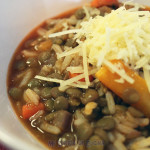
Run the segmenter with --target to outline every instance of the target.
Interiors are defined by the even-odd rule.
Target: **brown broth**
[[[8,96],[10,100],[12,106],[16,114],[21,122],[24,126],[30,133],[31,134],[35,137],[46,147],[52,150],[63,150],[64,148],[58,146],[57,141],[60,136],[53,135],[48,133],[44,132],[44,135],[42,132],[38,131],[37,127],[33,127],[31,126],[31,122],[28,120],[23,119],[21,110],[21,106],[26,103],[22,102],[20,102],[20,107],[16,104],[17,102],[12,99],[8,93]],[[9,65],[7,77],[7,89],[15,85],[13,83],[12,85],[12,80],[15,76],[17,72],[13,68],[13,64],[17,61],[16,56],[20,54],[23,49],[25,48],[24,46],[25,42],[31,39],[34,39],[38,37],[37,30],[42,27],[45,27],[46,25],[46,21],[44,21],[29,33],[22,41],[17,48],[13,55]],[[53,19],[58,19],[70,17],[78,8],[75,8],[75,9],[65,12],[57,16],[52,18]],[[69,131],[70,131],[70,128],[66,130]],[[149,10],[149,8],[146,8],[146,10]],[[53,143],[53,146],[49,146],[52,145]]]
[[[22,118],[21,114],[21,110],[18,109],[16,105],[16,101],[13,100],[8,93],[8,96],[10,100],[12,106],[17,116],[26,129],[35,137],[45,146],[50,149],[60,150],[64,148],[61,148],[55,146],[58,145],[54,143],[54,147],[53,145],[52,147],[49,145],[53,144],[53,142],[56,142],[58,137],[54,135],[50,135],[49,133],[44,132],[44,134],[38,131],[37,128],[32,127],[29,120],[26,120]],[[44,27],[46,24],[45,20],[44,22],[43,22],[35,28],[24,38],[16,49],[13,55],[8,68],[7,81],[7,91],[12,85],[12,84],[11,80],[16,72],[13,71],[13,65],[16,60],[15,56],[17,56],[21,51],[24,47],[24,43],[28,40],[36,38],[39,35],[35,32],[41,27]],[[52,17],[52,19],[57,19],[66,18],[72,15],[78,8],[77,8],[70,10],[63,13],[55,17]]]

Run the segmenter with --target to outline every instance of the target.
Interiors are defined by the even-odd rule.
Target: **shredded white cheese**
[[[81,52],[80,51],[80,49],[78,48],[68,51],[66,51],[62,53],[61,54],[57,53],[57,58],[60,59],[60,58],[68,56],[73,54]]]
[[[48,81],[49,82],[62,83],[65,81],[63,80],[55,79],[53,78],[45,77],[37,75],[33,78],[35,78],[41,80]]]
[[[81,79],[86,77],[85,76],[84,74],[81,74],[77,76],[70,79],[66,80],[65,81],[60,83],[60,88],[63,89],[63,87],[64,87],[68,85],[75,85],[73,83],[77,82]],[[89,75],[91,75],[95,74],[98,70],[96,69],[92,69],[94,70],[89,71]],[[87,89],[89,85],[86,84]],[[80,86],[83,86],[79,84],[78,86],[82,87]]]
[[[72,83],[68,86],[65,86],[61,87],[60,85],[59,89],[60,91],[64,91],[69,87],[71,86],[80,88],[85,89],[89,88],[88,87],[87,85],[84,85],[77,82],[78,83]]]
[[[83,62],[84,74],[86,83],[89,87],[90,84],[89,77],[88,67],[87,56],[86,52],[87,54],[85,46],[83,44],[82,52],[83,50]]]
[[[150,90],[150,71],[144,68],[143,70],[144,74],[144,77],[146,81],[149,92]]]
[[[83,73],[83,67],[81,66],[78,66],[74,67],[67,67],[67,69],[66,70],[72,73]]]
[[[60,90],[64,91],[64,90],[68,88],[68,86],[72,86],[86,89],[89,87],[84,83],[78,82],[78,79],[76,83],[73,83],[71,82],[64,86],[60,87]],[[65,80],[55,79],[47,77],[43,77],[43,76],[36,75],[34,78],[45,81],[58,83],[61,84],[61,83],[64,84],[65,82]]]
[[[81,74],[77,76],[72,78],[65,81],[65,84],[64,82],[60,84],[60,87],[63,87],[77,81],[83,78],[84,78],[84,74]]]
[[[49,35],[48,37],[51,38],[64,35],[73,33],[77,33],[81,30],[79,29],[71,29],[73,30],[68,30],[60,32],[54,33]]]
[[[81,29],[75,36],[76,39],[80,39],[83,35],[86,37],[86,41],[78,44],[86,49],[87,53],[88,62],[95,66],[99,67],[104,64],[108,66],[111,70],[115,72],[120,76],[120,80],[115,81],[118,82],[123,83],[123,79],[130,83],[134,83],[134,79],[126,74],[125,71],[119,69],[113,64],[109,62],[109,60],[118,59],[124,60],[125,64],[129,64],[134,70],[146,67],[147,70],[150,71],[149,62],[150,64],[150,11],[138,11],[139,6],[135,5],[137,6],[131,9],[126,10],[124,6],[116,10],[114,10],[109,14],[103,17],[97,16],[94,18],[90,18],[89,21],[83,22],[81,24]],[[143,77],[149,86],[149,81],[145,78],[147,75]]]
[[[50,33],[49,37],[54,37],[72,33],[76,33],[74,38],[79,45],[75,48],[71,50],[65,51],[61,53],[57,53],[57,59],[64,57],[69,56],[76,53],[83,57],[83,73],[71,79],[61,82],[59,81],[61,89],[65,88],[66,86],[76,84],[73,86],[78,86],[77,81],[85,77],[85,85],[86,87],[90,85],[89,78],[90,72],[88,69],[89,64],[92,64],[96,68],[100,68],[103,64],[109,67],[111,71],[117,73],[121,78],[115,81],[123,84],[124,80],[132,84],[134,83],[134,79],[126,74],[124,70],[119,68],[110,62],[110,60],[117,59],[121,59],[126,64],[130,64],[131,68],[136,71],[142,68],[144,71],[144,78],[148,86],[149,92],[150,90],[150,31],[150,11],[138,11],[139,7],[137,4],[135,7],[128,10],[123,6],[116,10],[114,10],[109,14],[103,17],[98,15],[95,18],[89,17],[90,14],[84,6],[84,10],[89,20],[81,22],[81,28],[77,29],[69,30],[51,34]],[[83,41],[79,40],[84,36],[85,40]]]
[[[88,10],[85,5],[84,7],[83,5],[83,10],[84,10],[86,15],[86,19],[89,19],[90,17],[90,15]]]
[[[124,83],[124,79],[122,78],[118,79],[117,79],[114,81],[122,84]]]
[[[90,64],[91,62],[94,66],[98,63],[99,67],[102,62],[103,64],[103,57],[108,60],[113,59],[121,59],[128,63],[131,63],[133,67],[142,55],[146,55],[144,53],[148,54],[147,53],[149,47],[150,49],[150,39],[149,41],[150,35],[150,18],[150,13],[146,11],[140,11],[134,10],[131,11],[127,10],[126,11],[124,7],[122,7],[117,10],[109,14],[104,17],[98,16],[92,19],[91,17],[89,21],[81,23],[82,27],[81,30],[76,36],[77,39],[84,35],[86,36],[86,40],[81,44],[84,44],[88,54]],[[107,53],[106,46],[106,42],[109,49]],[[142,17],[140,16],[143,15]]]
[[[106,66],[110,68],[110,70],[114,71],[116,73],[122,77],[123,79],[132,84],[134,83],[134,79],[133,79],[125,73],[124,69],[120,69],[110,62],[106,60],[105,59],[103,63],[106,65]]]
[[[100,67],[101,66],[106,55],[109,51],[110,49],[110,36],[111,32],[110,28],[106,28],[106,38],[105,43],[104,50],[100,51],[100,52],[97,65],[98,66]]]

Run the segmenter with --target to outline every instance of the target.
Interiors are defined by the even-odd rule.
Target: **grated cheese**
[[[116,79],[115,82],[122,83],[123,84],[124,83],[124,79],[122,78],[118,79]]]
[[[73,83],[71,82],[66,85],[64,85],[65,81],[65,80],[56,79],[47,77],[45,77],[37,75],[33,78],[45,81],[59,83],[59,84],[63,84],[63,86],[60,86],[59,89],[60,91],[64,91],[71,86],[80,88],[87,89],[88,87],[89,86],[84,83],[79,82]],[[96,73],[95,69],[94,71],[93,69],[94,73]],[[92,71],[91,73],[93,73]]]
[[[88,87],[88,85],[84,84],[81,83],[81,82],[78,82],[70,84],[75,87],[87,89]]]
[[[83,52],[83,65],[84,71],[85,81],[88,86],[90,85],[89,77],[88,66],[87,58],[86,49],[84,45],[83,46],[82,50]]]
[[[63,92],[71,86],[68,85],[66,86],[57,88],[59,89],[59,90]]]
[[[110,33],[111,35],[110,31],[111,32],[110,28],[106,28],[106,37],[104,49],[105,50],[101,51],[99,56],[97,66],[101,67],[99,66],[101,66],[106,54],[109,52],[110,48]]]
[[[111,68],[109,69],[113,71],[122,77],[123,79],[132,84],[134,83],[134,80],[129,76],[125,73],[124,69],[118,69],[118,67],[117,67],[110,62],[106,60],[104,60],[104,64],[108,67]]]
[[[81,66],[78,66],[74,67],[67,67],[67,69],[66,70],[72,73],[83,73],[83,67]]]
[[[148,62],[148,60],[145,55],[144,57],[142,57],[136,62],[136,66],[135,69],[137,69],[141,68],[141,67],[146,65]]]
[[[48,37],[51,38],[64,35],[73,33],[77,33],[81,30],[79,29],[71,29],[73,30],[68,30],[64,31],[51,34],[50,33]]]
[[[81,52],[79,51],[81,50],[77,48],[69,51],[66,51],[62,53],[61,54],[57,53],[57,58],[60,59],[60,58],[68,56],[73,54]]]
[[[45,81],[59,83],[63,83],[65,81],[63,80],[57,79],[46,77],[41,76],[37,75],[34,77],[34,78]]]
[[[85,75],[83,74],[81,74],[77,76],[70,79],[63,81],[65,82],[60,83],[60,89],[63,89],[65,86],[70,85],[74,85],[74,83],[79,81],[80,79],[85,78]],[[95,74],[98,70],[96,69],[92,69],[94,70],[89,71],[89,75],[91,75]],[[81,87],[82,85],[81,84],[77,85]],[[85,86],[88,87],[88,85]]]
[[[84,85],[77,82],[78,83],[73,83],[68,86],[65,86],[61,87],[60,85],[59,89],[60,91],[64,91],[71,86],[80,88],[85,89],[89,88],[88,87],[87,85]]]
[[[62,83],[60,83],[60,87],[65,87],[65,86],[75,82],[83,78],[84,78],[84,74],[81,74],[77,76],[67,80],[66,79],[64,84],[64,82]]]
[[[115,11],[111,11],[113,12],[104,17],[98,16],[93,19],[92,18],[87,22],[83,22],[82,25],[81,32],[77,33],[76,38],[79,38],[84,33],[86,37],[86,41],[82,44],[86,45],[87,50],[89,54],[89,58],[91,63],[95,64],[99,60],[98,58],[100,57],[96,57],[100,52],[105,51],[104,49],[106,41],[108,41],[107,37],[109,33],[108,33],[107,29],[109,28],[111,30],[109,47],[111,47],[111,48],[108,54],[107,52],[106,59],[112,58],[111,59],[119,57],[119,55],[122,50],[126,50],[126,52],[129,48],[131,52],[131,54],[129,54],[127,52],[128,62],[132,61],[130,60],[131,56],[135,53],[132,53],[132,47],[135,46],[137,54],[142,51],[141,50],[141,49],[138,45],[138,41],[140,41],[136,38],[139,37],[140,40],[141,38],[141,33],[145,34],[142,36],[147,36],[145,32],[141,32],[145,29],[145,30],[149,30],[148,28],[149,20],[149,16],[150,16],[149,12],[138,12],[140,11],[131,12],[123,7],[122,7]],[[142,44],[143,48],[146,47],[143,43],[139,42]],[[147,43],[146,45],[148,46],[148,38],[145,42]],[[143,17],[139,17],[139,15],[144,15]],[[132,40],[132,43],[129,42]],[[124,59],[123,57],[122,55],[122,59]],[[129,43],[128,45],[126,44]]]
[[[146,69],[143,69],[144,75],[144,77],[146,81],[149,92],[150,90],[150,71]]]
[[[150,31],[150,11],[138,11],[139,5],[135,4],[133,8],[126,10],[125,6],[120,7],[116,10],[114,10],[109,14],[108,14],[103,17],[98,15],[95,18],[89,17],[90,13],[86,7],[83,8],[86,14],[86,17],[90,19],[86,21],[80,21],[79,23],[80,29],[76,29],[64,31],[56,33],[50,34],[49,37],[54,37],[72,33],[75,33],[74,38],[79,45],[75,48],[61,53],[57,53],[57,57],[58,59],[69,56],[73,54],[78,53],[79,56],[83,56],[83,73],[73,78],[60,83],[60,88],[63,89],[67,86],[71,85],[78,86],[77,81],[85,77],[85,85],[86,87],[90,85],[89,78],[90,72],[88,69],[89,64],[92,64],[96,68],[100,68],[103,64],[109,67],[111,71],[117,73],[121,78],[115,81],[123,84],[124,80],[132,84],[134,83],[134,79],[127,75],[123,69],[119,68],[108,60],[119,59],[123,60],[125,64],[130,64],[131,68],[136,71],[142,68],[144,71],[144,78],[147,84],[149,90],[150,92]],[[85,40],[83,41],[79,40],[84,36]],[[80,72],[80,68],[78,71]]]
[[[86,19],[89,19],[90,17],[90,15],[88,9],[84,6],[83,5],[83,9],[86,15]]]
[[[146,11],[138,11],[139,6],[137,4],[133,9],[126,10],[124,6],[116,10],[114,10],[109,14],[103,17],[101,16],[96,16],[95,18],[91,18],[87,21],[81,23],[81,29],[75,36],[76,39],[80,39],[84,35],[87,39],[83,42],[78,44],[86,49],[87,53],[88,62],[95,66],[100,67],[104,64],[108,66],[111,70],[117,73],[121,78],[115,82],[123,83],[123,79],[130,83],[134,83],[134,80],[125,73],[125,71],[119,69],[108,61],[114,59],[119,59],[123,60],[126,64],[130,64],[132,69],[138,69],[146,67],[150,69],[149,65],[150,61],[150,12]],[[144,77],[146,81],[148,86],[148,80]]]
[[[36,75],[34,78],[45,81],[58,83],[60,84],[63,83],[61,84],[65,83],[65,80],[55,79],[47,77],[43,77],[43,76]],[[72,86],[86,89],[89,87],[84,83],[78,82],[75,83],[68,83],[67,86],[64,86],[60,87],[60,90],[64,91],[66,89],[70,86]]]

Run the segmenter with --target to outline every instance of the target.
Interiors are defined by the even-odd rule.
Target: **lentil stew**
[[[142,147],[149,149],[150,144],[150,131],[149,116],[138,107],[136,105],[140,100],[141,96],[139,91],[134,86],[126,88],[123,93],[119,94],[103,80],[103,76],[97,73],[99,68],[91,61],[88,52],[84,56],[84,50],[82,55],[82,53],[80,45],[86,41],[91,35],[87,35],[84,33],[78,37],[78,33],[85,24],[84,23],[99,16],[103,18],[109,14],[118,10],[118,8],[126,7],[126,10],[131,9],[136,6],[127,5],[114,1],[114,3],[110,5],[85,6],[64,14],[52,19],[48,19],[29,34],[18,47],[11,61],[8,72],[8,80],[7,84],[8,88],[8,95],[16,113],[25,126],[30,130],[32,134],[49,148],[56,150],[118,150],[122,149],[127,150],[135,150]],[[145,142],[146,146],[136,147],[141,142]],[[139,68],[138,72],[143,73],[143,68]],[[121,79],[117,78],[118,84],[122,82],[124,84]],[[86,68],[88,71],[88,75],[85,74]],[[111,76],[114,70],[109,72]],[[139,7],[140,11],[145,9]],[[105,71],[106,68],[100,68]],[[123,89],[121,85],[119,89]],[[96,4],[94,1],[92,5]],[[106,63],[102,66],[105,67]]]

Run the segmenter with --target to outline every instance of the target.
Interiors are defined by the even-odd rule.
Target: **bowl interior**
[[[1,19],[0,28],[1,32],[0,37],[0,67],[0,123],[0,140],[9,146],[15,149],[26,149],[24,150],[31,149],[45,149],[38,141],[33,138],[29,133],[22,125],[15,114],[11,106],[7,96],[6,83],[8,65],[14,51],[20,42],[29,31],[30,31],[44,20],[48,18],[56,15],[67,10],[75,8],[89,1],[87,0],[54,0],[56,1],[48,0],[41,0],[43,1],[32,0],[28,1],[24,0],[21,1],[15,0],[12,1],[6,0],[1,2],[0,9],[0,21]],[[133,1],[139,3],[146,5],[150,5],[150,1],[144,0],[146,1],[140,0]],[[122,0],[125,1],[127,0]]]

